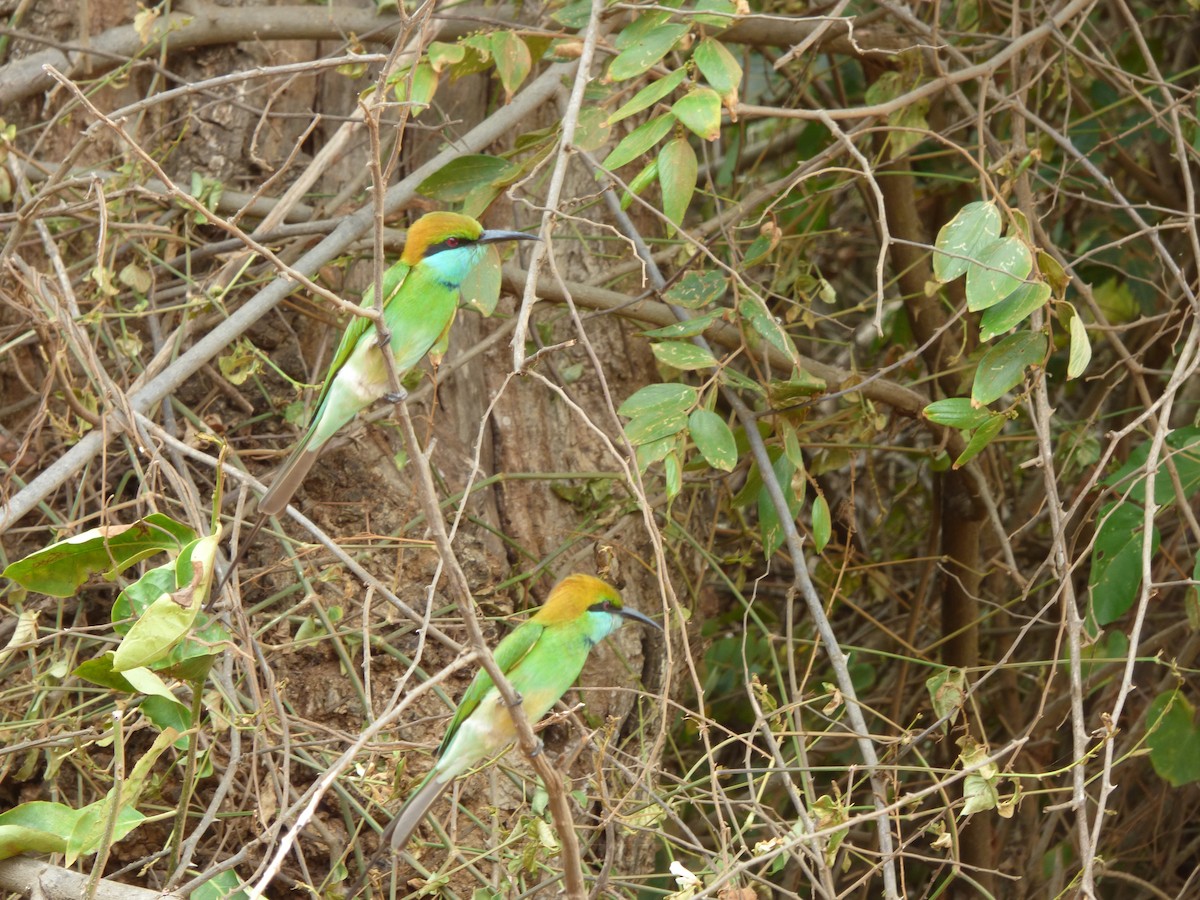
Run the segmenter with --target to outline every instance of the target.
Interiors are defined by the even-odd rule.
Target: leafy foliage
[[[92,82],[18,84],[10,36],[0,38],[0,221],[5,222],[1,450],[6,501],[38,492],[5,532],[7,644],[1,652],[0,777],[23,802],[0,814],[0,857],[26,851],[95,858],[107,877],[152,844],[135,877],[158,886],[219,868],[237,846],[248,860],[201,885],[207,896],[235,896],[312,797],[318,811],[278,860],[291,882],[334,897],[359,870],[375,825],[422,776],[444,712],[426,682],[453,697],[449,666],[463,639],[442,571],[466,573],[481,612],[496,619],[534,604],[551,573],[611,565],[631,606],[664,617],[669,644],[627,642],[543,737],[580,809],[613,827],[580,830],[582,870],[616,896],[899,896],[903,889],[1001,896],[1015,874],[1025,894],[1186,893],[1193,829],[1185,791],[1196,782],[1200,452],[1194,165],[1200,144],[1187,3],[1036,9],[970,3],[839,9],[837,19],[720,0],[594,8],[584,0],[479,17],[396,20],[386,8],[246,7],[255,26],[197,74],[183,54],[213,42],[206,23],[162,9],[137,14],[135,47],[95,34]],[[243,469],[264,476],[344,320],[330,296],[356,301],[380,258],[398,253],[403,215],[435,206],[525,229],[546,210],[537,292],[520,277],[529,256],[489,253],[466,286],[444,360],[406,381],[419,447],[388,423],[323,456],[295,523],[278,523],[240,572],[240,604],[205,610],[221,547],[215,523],[244,513],[221,502],[213,440]],[[572,851],[550,825],[541,787],[520,805],[476,782],[397,884],[414,895],[530,895],[561,879]],[[288,19],[320,17],[348,53],[281,64]],[[350,760],[341,753],[396,694],[406,698],[402,755],[373,742]],[[450,533],[450,556],[435,548],[413,469],[428,454]],[[96,462],[43,489],[42,470],[87,453]],[[148,58],[185,90],[141,75]]]

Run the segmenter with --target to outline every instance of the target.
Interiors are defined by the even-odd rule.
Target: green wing
[[[501,672],[508,675],[534,646],[544,630],[544,626],[532,621],[526,621],[501,641],[494,651],[494,657]],[[463,721],[473,712],[493,685],[491,677],[481,668],[462,697],[454,717],[447,729],[438,750],[438,757],[443,754]]]
[[[344,332],[336,350],[319,394],[313,408],[319,411],[338,371],[344,366],[363,336],[374,323],[372,319],[365,316],[354,315]],[[385,307],[404,282],[411,268],[407,263],[398,262],[385,271],[383,281],[385,300]],[[374,285],[365,291],[360,304],[364,309],[373,306]]]

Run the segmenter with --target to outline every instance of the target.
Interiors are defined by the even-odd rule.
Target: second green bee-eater
[[[521,699],[522,709],[531,724],[540,720],[577,680],[591,649],[629,619],[662,630],[656,622],[641,613],[624,607],[618,590],[593,576],[577,574],[565,578],[553,588],[545,604],[529,619],[502,640],[493,653],[496,663]],[[462,697],[441,742],[433,768],[384,831],[382,845],[400,851],[436,799],[464,772],[500,752],[516,740],[516,729],[509,711],[490,677],[481,668]]]

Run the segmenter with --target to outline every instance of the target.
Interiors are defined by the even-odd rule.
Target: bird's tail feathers
[[[320,447],[311,447],[313,430],[311,427],[292,453],[282,465],[274,477],[270,486],[259,502],[258,509],[261,516],[274,516],[280,514],[287,506],[291,498],[314,464],[319,454]]]
[[[411,795],[385,830],[382,838],[389,843],[393,851],[398,853],[404,849],[416,828],[424,818],[432,805],[449,786],[453,779],[443,782],[436,779],[436,771],[431,773],[418,789]]]

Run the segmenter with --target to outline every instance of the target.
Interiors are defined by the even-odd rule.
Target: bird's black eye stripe
[[[471,239],[459,236],[451,236],[445,240],[427,247],[424,253],[425,258],[446,250],[459,248],[474,243]]]
[[[589,611],[594,612],[613,612],[616,608],[611,601],[607,600],[589,606]]]

